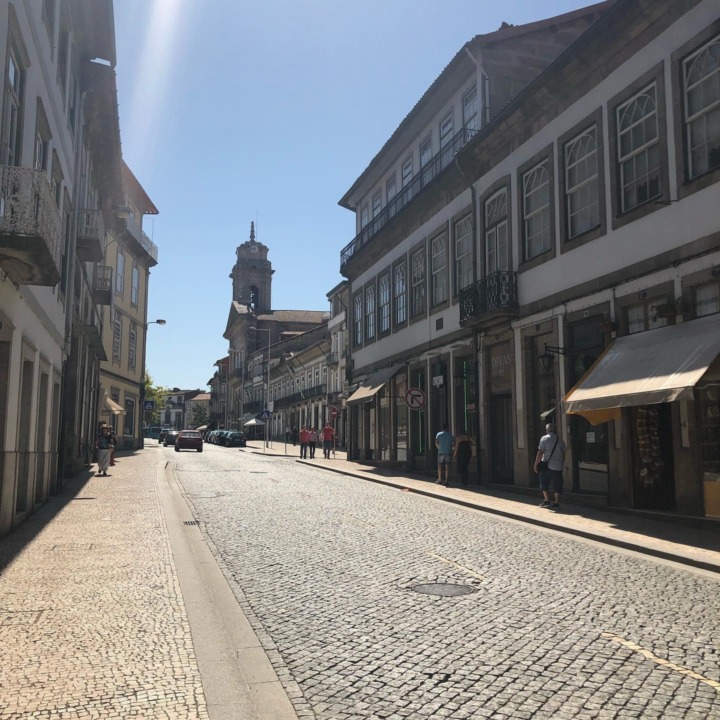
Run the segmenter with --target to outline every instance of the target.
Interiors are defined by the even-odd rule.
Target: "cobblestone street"
[[[265,634],[265,643],[299,715],[324,719],[365,718],[720,718],[720,646],[717,633],[720,602],[716,577],[408,493],[305,467],[293,461],[209,447],[205,456],[182,454],[175,470],[244,607]],[[471,588],[470,595],[442,597],[413,592],[414,585],[444,583]]]

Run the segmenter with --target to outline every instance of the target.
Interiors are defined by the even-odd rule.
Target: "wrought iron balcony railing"
[[[79,212],[77,239],[77,250],[78,258],[84,262],[97,262],[102,261],[104,254],[104,225],[101,210],[86,210]]]
[[[112,288],[113,268],[110,266],[100,265],[96,265],[94,270],[93,281],[93,301],[98,305],[110,305],[112,300]]]
[[[157,262],[158,258],[158,251],[157,247],[136,221],[133,215],[130,215],[126,220],[126,225],[127,231],[144,250],[145,252]]]
[[[332,353],[328,353],[327,358],[327,364],[330,365],[337,365],[339,361],[339,358],[338,353],[330,352]]]
[[[401,209],[405,207],[446,170],[452,163],[458,151],[478,133],[478,129],[463,128],[451,138],[449,142],[432,158],[425,164],[411,182],[402,189],[356,236],[341,252],[341,270],[350,259],[359,249],[373,238]]]
[[[513,271],[497,271],[461,290],[459,295],[460,307],[460,321],[481,319],[487,313],[505,310],[512,311],[518,308],[517,281],[517,273]]]
[[[10,166],[0,166],[0,265],[13,283],[19,284],[54,286],[61,280],[61,220],[60,213],[51,192],[46,172]]]

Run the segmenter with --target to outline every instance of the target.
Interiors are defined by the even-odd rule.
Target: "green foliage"
[[[193,414],[192,425],[196,428],[208,424],[209,419],[207,409],[203,406],[197,405],[193,405]]]
[[[152,411],[146,411],[144,415],[144,422],[146,426],[157,426],[161,425],[160,419],[162,410],[165,404],[165,398],[170,391],[170,389],[159,385],[155,385],[151,376],[146,369],[145,378],[145,399],[155,401],[155,409]]]

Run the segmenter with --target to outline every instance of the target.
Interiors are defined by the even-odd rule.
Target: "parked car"
[[[162,427],[158,435],[158,442],[159,444],[164,442],[164,439],[166,435],[170,430],[171,428],[166,427]]]
[[[233,447],[246,447],[246,437],[244,432],[238,431],[231,431],[227,434],[226,441],[226,445]]]
[[[183,449],[194,449],[198,452],[203,452],[203,439],[201,433],[195,430],[181,430],[178,434],[175,440],[175,451],[178,452]]]
[[[161,431],[161,427],[152,426],[154,427],[147,427],[143,429],[143,434],[146,439],[159,439]]]
[[[176,430],[168,430],[165,435],[163,441],[163,445],[166,447],[170,445],[174,445],[178,435],[179,435],[180,431]]]

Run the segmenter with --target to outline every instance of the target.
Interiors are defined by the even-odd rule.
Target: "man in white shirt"
[[[563,478],[562,473],[566,448],[565,442],[557,436],[555,425],[549,422],[546,426],[546,434],[541,438],[535,460],[534,471],[540,475],[540,486],[543,493],[543,501],[539,507],[549,508],[556,511],[560,509],[560,498],[563,488]],[[554,502],[551,504],[550,491],[554,492]]]

